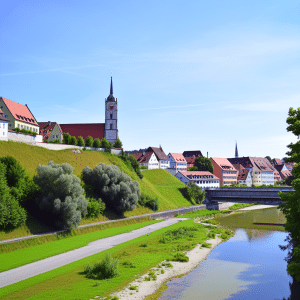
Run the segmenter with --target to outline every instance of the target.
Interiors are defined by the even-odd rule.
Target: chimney
[[[48,126],[52,125],[51,124],[51,121],[48,121]]]

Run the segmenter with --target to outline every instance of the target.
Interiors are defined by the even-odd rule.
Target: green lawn
[[[150,269],[166,259],[172,260],[173,254],[184,248],[194,247],[196,243],[201,243],[207,239],[207,231],[206,227],[199,224],[195,224],[192,220],[187,220],[157,231],[152,233],[148,236],[143,236],[134,240],[116,246],[110,249],[46,273],[23,281],[1,289],[3,299],[83,299],[90,299],[96,296],[106,296],[117,290],[122,288],[135,279],[137,274],[141,275],[146,273]],[[108,251],[110,253],[120,261],[120,276],[112,279],[96,281],[85,278],[82,273],[86,265],[101,260]],[[193,237],[179,239],[164,244],[159,242],[163,233],[171,229],[177,229],[184,226],[198,228]],[[136,268],[127,268],[121,263],[130,261]],[[225,229],[214,228],[208,229],[217,233],[225,232]],[[141,243],[146,243],[148,247],[140,247]]]

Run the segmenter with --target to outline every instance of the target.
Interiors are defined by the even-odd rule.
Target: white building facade
[[[193,182],[198,186],[203,189],[208,188],[219,188],[220,186],[220,179],[213,174],[209,172],[205,171],[178,171],[175,176],[177,178],[181,181],[187,185],[191,182]]]

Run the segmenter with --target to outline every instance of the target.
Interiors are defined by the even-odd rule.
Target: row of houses
[[[161,147],[149,147],[149,148],[132,151],[127,151],[136,158],[140,165],[149,169],[165,169],[175,176],[180,180],[186,184],[192,181],[196,183],[200,188],[217,187],[235,184],[241,184],[249,186],[270,185],[274,185],[276,181],[283,181],[286,177],[291,176],[292,164],[283,162],[279,159],[274,159],[270,162],[267,158],[255,157],[216,158],[210,157],[214,168],[214,173],[198,171],[187,171],[187,168],[195,166],[195,159],[202,155],[201,150],[189,151],[185,151],[182,153],[170,153],[166,155]]]
[[[53,141],[58,140],[62,144],[63,137],[63,133],[68,133],[72,136],[78,137],[81,136],[85,139],[89,136],[96,138],[102,139],[105,135],[107,123],[68,124],[58,124],[58,123],[49,121],[45,122],[38,122],[29,108],[27,104],[24,105],[0,96],[0,140],[8,140],[8,132],[16,128],[29,130],[41,136],[43,141]],[[110,114],[108,118],[112,118],[112,114]],[[114,107],[111,110],[109,106],[109,110],[113,111]],[[116,128],[111,130],[117,130]]]

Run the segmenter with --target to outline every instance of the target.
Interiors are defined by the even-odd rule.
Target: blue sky
[[[162,1],[42,0],[1,0],[0,5],[0,96],[29,106],[37,121],[54,121],[60,123],[104,123],[104,101],[109,93],[110,76],[113,71],[114,95],[118,98],[119,112],[119,135],[126,150],[130,150],[161,145],[166,153],[200,149],[203,154],[215,157],[234,157],[235,141],[237,141],[240,156],[269,156],[282,158],[287,150],[286,145],[297,140],[292,134],[286,132],[286,121],[289,107],[300,107],[300,1],[174,1]]]

